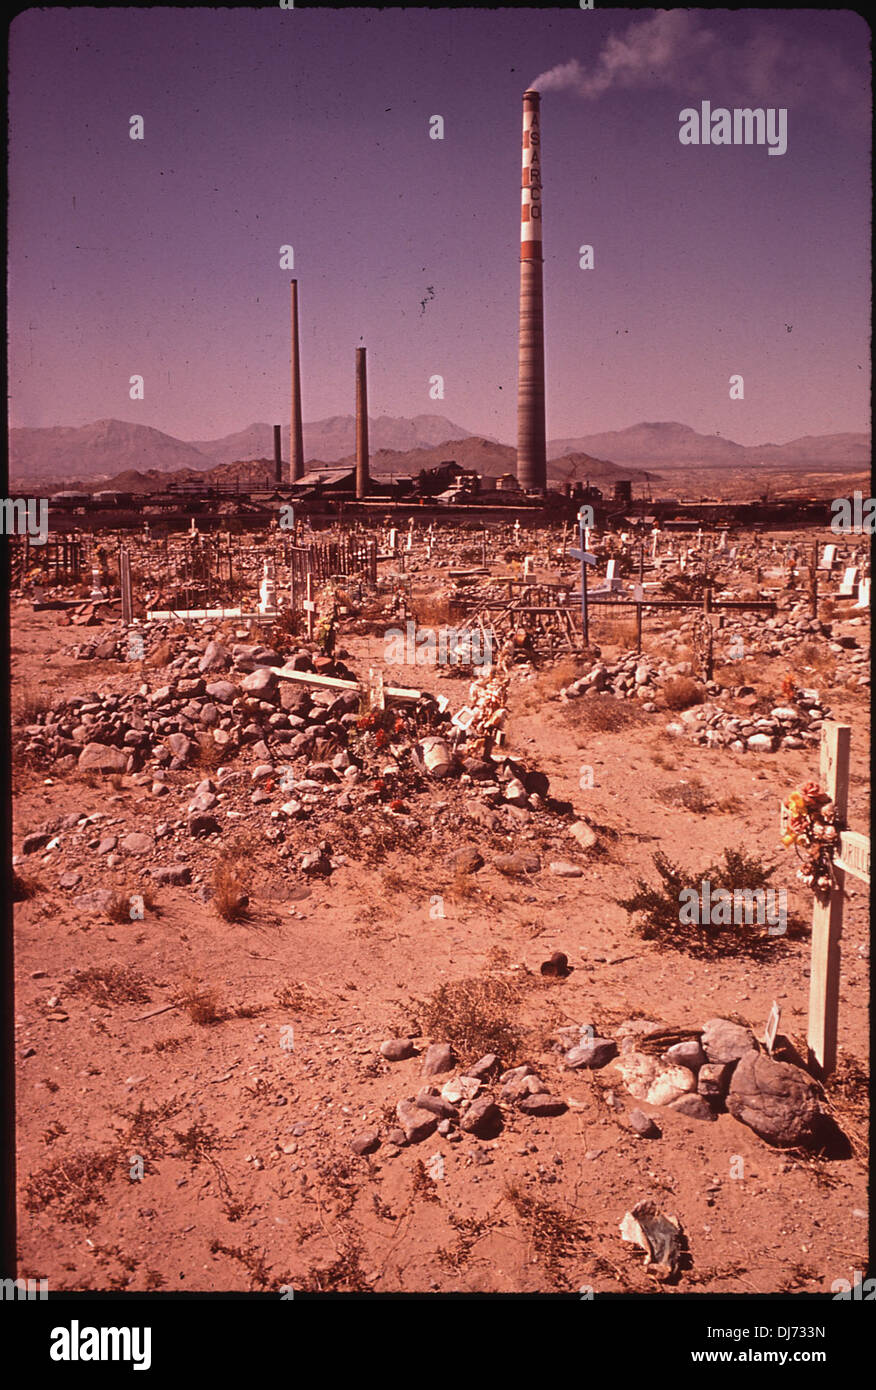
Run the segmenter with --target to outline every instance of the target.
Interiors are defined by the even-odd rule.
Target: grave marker
[[[839,848],[832,861],[833,886],[826,892],[816,891],[813,909],[809,1009],[807,1039],[810,1067],[822,1077],[832,1074],[836,1065],[840,976],[840,953],[846,872],[869,884],[869,836],[843,829],[847,811],[851,726],[825,720],[822,730],[820,765],[820,785],[836,806],[836,826],[840,829]],[[788,819],[783,811],[783,823]]]

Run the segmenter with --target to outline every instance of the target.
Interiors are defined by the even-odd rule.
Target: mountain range
[[[164,474],[188,470],[202,474],[223,465],[273,457],[272,426],[258,422],[241,431],[213,440],[185,441],[145,425],[110,418],[79,427],[17,428],[10,430],[10,474],[17,488],[52,483],[69,486],[75,481],[91,485],[127,474]],[[681,469],[868,469],[870,461],[870,436],[862,432],[803,437],[786,443],[744,446],[722,436],[702,434],[679,422],[648,422],[617,431],[551,440],[548,446],[550,478],[639,478],[645,471]],[[374,472],[408,474],[450,458],[487,475],[515,471],[515,447],[471,432],[441,415],[419,415],[410,419],[380,415],[369,420],[369,441]],[[309,469],[353,458],[355,443],[354,416],[338,416],[304,425],[305,458]],[[288,458],[288,426],[283,433],[283,458]]]

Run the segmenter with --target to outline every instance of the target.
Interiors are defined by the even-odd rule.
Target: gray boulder
[[[751,1050],[740,1059],[735,1069],[726,1102],[728,1111],[739,1121],[747,1126],[769,1143],[779,1147],[813,1147],[824,1116],[820,1102],[821,1089],[811,1076],[796,1066],[776,1061],[767,1055]]]

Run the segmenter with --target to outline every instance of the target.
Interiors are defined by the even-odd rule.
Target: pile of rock
[[[451,1142],[460,1142],[466,1133],[480,1139],[494,1139],[503,1131],[509,1109],[530,1117],[550,1117],[563,1113],[567,1108],[565,1101],[551,1094],[543,1080],[528,1063],[503,1071],[497,1054],[487,1054],[462,1072],[455,1072],[453,1052],[449,1045],[436,1043],[427,1048],[423,1058],[422,1073],[423,1078],[453,1072],[441,1087],[433,1083],[426,1084],[415,1094],[399,1101],[396,1108],[397,1124],[385,1135],[390,1153],[404,1146],[421,1142],[436,1132]],[[381,1044],[380,1055],[393,1062],[404,1061],[416,1055],[413,1039],[393,1038]],[[355,1153],[362,1154],[373,1152],[381,1143],[379,1129],[370,1128],[355,1134],[350,1143]]]
[[[820,1086],[801,1068],[777,1061],[761,1050],[750,1028],[717,1017],[663,1048],[660,1042],[673,1034],[658,1023],[643,1019],[629,1020],[618,1027],[613,1038],[596,1036],[592,1027],[575,1025],[559,1029],[554,1037],[562,1072],[607,1068],[632,1099],[651,1107],[675,1111],[693,1119],[711,1122],[726,1112],[776,1147],[816,1147],[823,1136],[827,1120]],[[372,1153],[383,1142],[395,1147],[389,1153],[437,1134],[456,1143],[466,1134],[489,1140],[501,1135],[510,1114],[546,1118],[563,1114],[572,1103],[554,1094],[536,1069],[527,1063],[503,1071],[498,1056],[489,1054],[461,1072],[455,1071],[451,1046],[435,1043],[424,1052],[421,1074],[427,1084],[396,1104],[396,1124],[382,1137],[376,1126],[356,1133],[349,1142],[357,1154]],[[625,1114],[627,1127],[642,1138],[660,1138],[662,1132],[654,1117],[635,1106]],[[391,1038],[380,1044],[380,1055],[388,1062],[399,1063],[418,1056],[413,1038]],[[624,1109],[610,1090],[603,1092],[614,1109]],[[453,1073],[441,1087],[431,1079],[444,1073]]]
[[[596,662],[589,671],[559,692],[560,701],[584,697],[593,693],[605,693],[620,699],[635,699],[643,702],[642,707],[647,713],[657,710],[656,700],[659,684],[674,675],[690,675],[692,671],[690,663],[673,664],[642,653],[629,652],[623,654],[613,663]]]
[[[716,703],[706,703],[683,710],[677,719],[666,725],[666,733],[686,737],[700,745],[726,747],[738,751],[774,752],[780,749],[797,749],[820,743],[822,722],[829,717],[831,711],[816,698],[808,698],[806,694],[799,694],[796,698],[762,716],[733,714]],[[737,691],[743,696],[747,693],[753,694],[752,687],[738,687]]]
[[[613,1039],[596,1038],[592,1029],[580,1029],[578,1041],[571,1039],[576,1029],[562,1029],[557,1041],[562,1045],[574,1041],[564,1056],[569,1069],[610,1067],[631,1097],[650,1106],[677,1111],[695,1120],[714,1121],[725,1110],[771,1144],[780,1147],[815,1147],[824,1128],[825,1117],[819,1085],[801,1068],[775,1060],[761,1050],[751,1029],[724,1018],[709,1019],[701,1029],[689,1030],[695,1035],[659,1050],[659,1040],[666,1031],[661,1024],[637,1018],[619,1026]],[[652,1117],[635,1108],[626,1116],[630,1128],[643,1137],[658,1138],[661,1130]],[[647,1040],[657,1041],[657,1051]]]

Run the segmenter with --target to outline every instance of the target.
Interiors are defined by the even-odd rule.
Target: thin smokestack
[[[369,457],[366,348],[356,348],[356,499],[362,501],[368,492],[369,480]]]
[[[291,402],[289,480],[293,482],[302,477],[304,473],[303,441],[300,381],[297,280],[291,280]]]
[[[521,487],[528,491],[546,491],[546,443],[545,418],[542,224],[542,197],[540,127],[539,115],[540,99],[538,91],[528,90],[523,95],[523,118],[520,280],[517,479]]]
[[[281,426],[276,423],[273,427],[274,463],[275,483],[279,485],[283,482],[282,475],[282,463]]]

